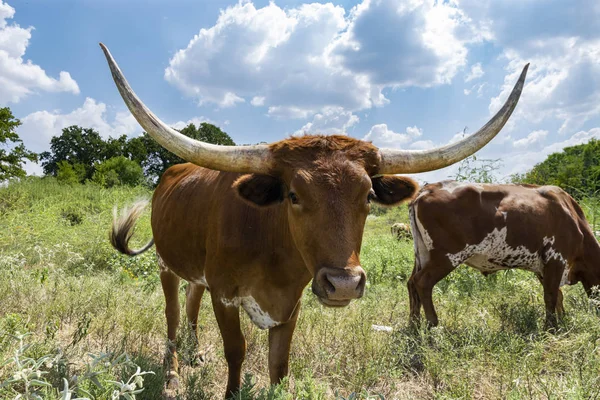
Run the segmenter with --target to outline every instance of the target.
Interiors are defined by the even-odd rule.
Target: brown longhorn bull
[[[600,284],[600,246],[593,234],[580,207],[574,199],[560,188],[552,186],[475,184],[446,181],[424,186],[409,207],[415,250],[415,267],[408,282],[411,321],[418,321],[422,304],[428,323],[435,326],[439,322],[432,301],[432,290],[435,284],[463,263],[479,270],[486,275],[500,270],[516,268],[533,271],[543,285],[546,314],[546,326],[552,328],[556,326],[556,312],[563,313],[561,285],[582,283],[589,296],[592,292],[592,287]]]
[[[389,206],[411,198],[418,187],[412,179],[384,174],[421,172],[441,168],[461,160],[481,148],[500,131],[515,107],[523,87],[527,65],[503,108],[477,133],[459,142],[437,149],[422,151],[379,149],[370,143],[344,136],[307,136],[287,139],[268,145],[246,146],[219,146],[195,141],[168,127],[146,108],[132,91],[106,47],[102,45],[115,82],[127,106],[141,125],[159,144],[192,163],[172,166],[162,177],[153,197],[151,221],[154,241],[160,261],[160,277],[166,301],[166,315],[170,348],[166,361],[168,372],[167,387],[176,387],[178,362],[174,345],[179,319],[178,289],[180,278],[189,282],[186,304],[187,316],[195,333],[200,300],[207,287],[210,291],[213,308],[222,337],[229,372],[227,394],[238,391],[246,346],[240,327],[239,307],[243,308],[258,327],[269,330],[269,375],[272,383],[277,383],[287,374],[290,345],[298,314],[303,290],[312,278],[312,291],[323,305],[335,307],[345,306],[363,295],[366,278],[359,259],[363,231],[371,200]],[[127,243],[141,207],[136,207],[113,224],[112,245],[124,254],[135,255],[148,249],[152,243],[139,250],[130,250]]]

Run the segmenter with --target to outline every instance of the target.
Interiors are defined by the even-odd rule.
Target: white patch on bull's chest
[[[446,255],[454,267],[464,263],[481,271],[486,272],[491,272],[504,269],[515,268],[519,268],[529,270],[543,276],[543,265],[550,260],[558,260],[564,265],[567,272],[567,263],[563,256],[553,248],[555,237],[547,237],[543,238],[544,252],[541,256],[539,252],[532,252],[524,246],[511,247],[506,241],[507,235],[507,227],[500,229],[496,228],[485,237],[480,243],[471,245],[466,245],[464,249],[454,254],[449,253]],[[562,280],[567,280],[564,276]]]
[[[228,307],[242,307],[246,312],[254,324],[261,329],[269,329],[281,324],[281,322],[276,321],[270,316],[268,312],[263,311],[260,306],[252,296],[245,296],[243,297],[235,297],[231,299],[221,298],[221,302]]]

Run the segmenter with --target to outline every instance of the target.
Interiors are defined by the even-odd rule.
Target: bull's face
[[[412,197],[418,185],[409,178],[392,176],[372,178],[361,162],[349,161],[346,157],[336,156],[287,171],[279,179],[262,175],[245,175],[238,180],[235,185],[241,197],[255,205],[264,206],[278,204],[286,208],[290,233],[308,269],[313,277],[312,290],[323,305],[330,306],[347,306],[352,299],[360,298],[365,291],[366,275],[361,265],[359,256],[365,222],[372,202],[394,205]]]

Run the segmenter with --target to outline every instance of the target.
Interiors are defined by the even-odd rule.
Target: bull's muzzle
[[[366,282],[366,275],[363,269],[359,266],[347,268],[321,268],[317,273],[313,280],[312,289],[313,293],[317,296],[322,304],[333,307],[340,307],[348,305],[351,300],[359,298],[363,296]]]

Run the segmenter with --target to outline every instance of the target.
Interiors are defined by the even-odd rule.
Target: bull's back
[[[209,170],[192,164],[181,164],[169,168],[163,175],[159,184],[154,193],[152,205],[152,228],[157,252],[167,266],[183,278],[190,280],[204,276],[205,263],[240,265],[262,254],[271,252],[272,248],[282,247],[281,241],[284,237],[282,224],[277,222],[281,219],[281,207],[258,208],[250,205],[240,198],[232,187],[239,174]]]

